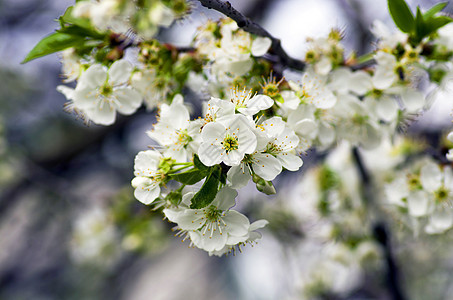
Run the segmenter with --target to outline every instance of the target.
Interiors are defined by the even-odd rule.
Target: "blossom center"
[[[178,135],[176,145],[186,146],[188,143],[192,141],[192,139],[188,134],[186,129],[180,131],[176,134]]]
[[[99,92],[102,96],[107,97],[109,97],[113,92],[113,87],[107,83],[104,84],[104,85],[100,87]]]
[[[436,202],[441,203],[446,202],[446,201],[448,198],[449,193],[447,189],[443,186],[434,192]]]
[[[407,182],[410,190],[417,190],[422,189],[422,187],[419,176],[418,176],[415,174],[408,174],[407,177]]]
[[[233,150],[237,150],[238,148],[238,139],[236,136],[232,136],[228,134],[227,134],[224,139],[221,143],[223,146],[223,147],[227,153]]]
[[[283,149],[279,146],[273,143],[271,143],[269,142],[266,147],[266,152],[270,154],[275,155],[281,152],[282,152]]]
[[[241,92],[237,87],[230,91],[230,101],[235,105],[236,109],[241,108],[246,108],[249,101],[252,97],[252,91],[250,90],[248,91],[244,88]]]
[[[207,221],[210,222],[216,222],[220,217],[222,213],[222,211],[218,209],[213,205],[211,205],[206,209],[205,208],[204,213]]]

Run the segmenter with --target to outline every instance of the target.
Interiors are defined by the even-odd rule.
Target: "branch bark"
[[[377,220],[374,221],[372,225],[372,233],[375,239],[380,245],[383,251],[384,257],[386,264],[386,271],[387,275],[386,278],[388,290],[392,300],[403,300],[407,299],[403,291],[400,279],[400,275],[398,265],[392,250],[391,243],[391,235],[384,218],[376,206],[376,202],[374,198],[374,186],[372,177],[365,165],[357,147],[352,148],[352,155],[363,184],[363,199],[368,211],[371,209],[377,214]]]
[[[290,68],[301,71],[305,69],[305,64],[302,60],[295,59],[289,56],[282,47],[280,39],[275,38],[267,31],[258,24],[252,21],[234,8],[229,1],[224,2],[219,0],[199,0],[200,3],[205,7],[209,9],[213,9],[236,21],[237,25],[244,30],[248,32],[259,36],[266,37],[270,38],[272,42],[271,48],[275,54],[279,57],[280,63]]]

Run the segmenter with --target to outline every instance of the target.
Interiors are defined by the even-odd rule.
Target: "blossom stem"
[[[192,165],[188,165],[175,169],[169,171],[169,174],[175,173],[181,170],[183,170],[191,166]]]

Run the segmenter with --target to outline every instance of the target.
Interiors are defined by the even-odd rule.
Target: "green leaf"
[[[197,169],[192,169],[185,172],[172,174],[169,175],[171,179],[172,179],[187,185],[192,185],[198,182],[204,178],[206,177],[207,173],[208,172]]]
[[[438,16],[438,17],[427,19],[429,20],[425,20],[425,22],[427,29],[426,31],[428,32],[427,35],[432,33],[439,29],[440,28],[453,21],[453,19],[449,17],[445,16]]]
[[[442,10],[447,6],[448,2],[442,2],[435,5],[428,10],[424,13],[424,18],[427,19],[434,16],[434,15]]]
[[[102,40],[105,38],[105,34],[100,33],[92,29],[88,28],[81,27],[77,25],[69,25],[57,30],[57,32],[69,34],[76,36],[87,37],[91,37],[95,39],[99,39]]]
[[[218,189],[221,170],[220,168],[213,168],[210,174],[204,183],[202,187],[194,196],[191,201],[192,203],[189,207],[195,209],[200,209],[205,207],[212,203],[217,193]]]
[[[423,39],[423,37],[427,35],[428,34],[427,30],[428,30],[424,20],[424,18],[421,12],[420,7],[417,7],[417,11],[415,21],[415,42],[418,43]]]
[[[194,166],[198,169],[203,171],[207,171],[209,168],[209,167],[204,165],[200,160],[197,154],[194,154],[193,159]]]
[[[86,28],[92,28],[92,26],[89,19],[87,18],[77,18],[72,15],[73,6],[69,6],[65,12],[59,19],[62,28],[67,23],[81,27]]]
[[[50,54],[61,51],[68,48],[81,44],[85,41],[83,37],[75,36],[69,34],[56,32],[45,37],[32,49],[21,63],[25,63],[37,58]]]
[[[406,2],[403,0],[388,0],[388,5],[389,11],[397,27],[402,31],[406,33],[409,33],[415,29],[414,17]]]

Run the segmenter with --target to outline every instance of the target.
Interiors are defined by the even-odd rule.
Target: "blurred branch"
[[[248,32],[259,36],[266,37],[270,38],[272,42],[272,49],[274,53],[278,56],[281,63],[288,67],[298,70],[304,70],[306,64],[300,60],[290,57],[285,51],[282,47],[280,39],[275,38],[267,31],[258,24],[252,21],[234,8],[229,1],[223,2],[219,0],[199,0],[200,3],[205,7],[209,9],[213,9],[223,14],[232,19],[236,22],[239,27]]]
[[[383,250],[385,261],[386,261],[387,273],[386,279],[390,295],[392,300],[402,300],[406,299],[403,292],[400,279],[399,269],[395,258],[392,251],[391,242],[391,235],[383,216],[379,212],[376,206],[376,202],[374,198],[375,193],[372,178],[365,165],[357,147],[352,148],[352,154],[363,184],[363,196],[365,204],[370,208],[374,210],[374,212],[378,214],[378,220],[374,221],[372,225],[373,236],[380,245]]]
[[[357,47],[356,49],[359,56],[367,52],[367,49],[371,44],[373,36],[368,28],[370,26],[364,17],[365,15],[363,9],[363,2],[359,1],[355,1],[337,0],[339,2],[340,6],[344,11],[348,18],[348,22],[354,27],[355,31],[355,35],[357,43]]]

